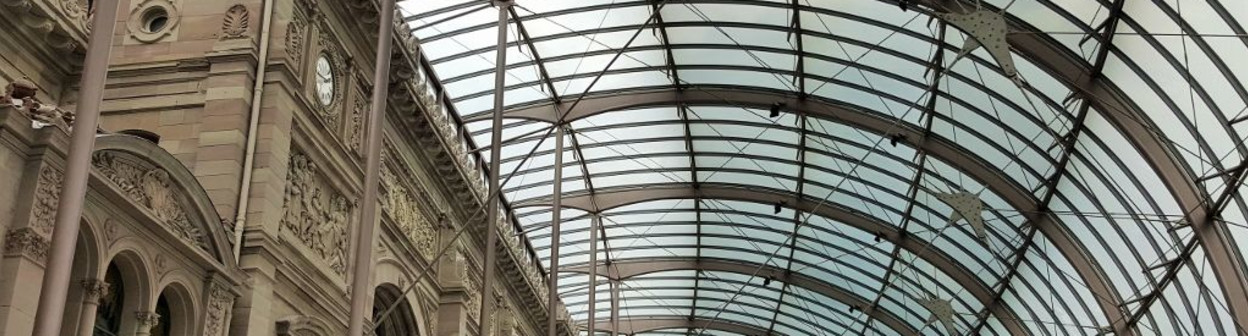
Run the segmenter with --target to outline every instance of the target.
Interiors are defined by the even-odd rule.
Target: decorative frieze
[[[33,260],[37,263],[41,264],[46,260],[50,243],[48,239],[28,227],[10,230],[6,235],[5,242],[5,256],[24,256]]]
[[[464,264],[461,270],[461,277],[465,293],[464,303],[464,307],[471,321],[479,321],[480,310],[481,308],[480,291],[482,286],[481,281],[474,273],[466,258]]]
[[[220,39],[225,40],[246,38],[250,28],[250,14],[246,6],[239,4],[234,4],[226,13],[223,20],[222,29]]]
[[[364,99],[362,94],[360,98],[355,99],[351,112],[348,129],[348,133],[346,137],[348,140],[348,145],[354,153],[362,154],[362,135],[364,127],[364,115],[367,108],[368,110],[368,101]]]
[[[333,271],[345,277],[346,270],[347,224],[356,205],[351,203],[344,195],[327,183],[314,162],[304,154],[295,151],[291,156],[285,196],[285,214],[281,222],[281,227],[289,232],[324,260]]]
[[[399,180],[391,169],[382,169],[382,181],[384,188],[382,207],[417,251],[427,260],[432,260],[436,245],[436,236],[433,225],[422,212],[422,206],[412,190]]]
[[[92,159],[94,168],[134,201],[147,209],[156,220],[180,238],[188,243],[206,250],[208,246],[206,235],[200,227],[191,221],[183,205],[189,203],[184,199],[185,193],[178,189],[167,172],[161,168],[152,166],[136,156],[117,152],[97,152]]]

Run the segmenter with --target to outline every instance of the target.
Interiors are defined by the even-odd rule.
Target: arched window
[[[414,319],[414,313],[408,301],[400,296],[400,292],[395,288],[386,286],[376,288],[373,312],[375,326],[374,331],[376,336],[420,336],[419,330]],[[382,314],[397,302],[397,307],[384,316]]]
[[[120,333],[123,310],[124,304],[123,300],[125,296],[124,289],[124,285],[120,271],[115,264],[110,264],[106,271],[105,280],[109,285],[108,292],[100,298],[100,303],[96,311],[96,316],[94,324],[94,336],[114,336]]]
[[[151,336],[168,336],[172,335],[173,325],[174,321],[172,312],[170,309],[167,297],[163,292],[156,304],[155,311],[159,316],[158,323],[151,331]]]

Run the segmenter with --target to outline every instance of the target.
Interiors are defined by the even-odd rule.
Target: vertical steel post
[[[93,149],[112,47],[112,38],[116,25],[119,0],[101,0],[96,3],[97,8],[92,24],[80,86],[79,103],[75,121],[71,133],[71,139],[52,237],[35,318],[34,335],[43,336],[55,336],[60,334],[71,277],[73,260],[91,165],[90,160]]]
[[[598,262],[597,258],[598,250],[598,229],[600,222],[600,214],[594,213],[591,218],[589,244],[590,244],[589,277],[588,310],[588,331],[590,335],[596,335],[596,295],[598,271]]]
[[[549,287],[548,292],[548,336],[557,336],[557,318],[559,262],[561,214],[562,204],[562,181],[563,173],[562,168],[564,161],[564,142],[562,126],[555,125],[555,153],[553,195],[551,234],[550,265],[548,276]]]
[[[491,336],[492,312],[494,308],[493,283],[496,267],[496,248],[498,236],[498,228],[506,224],[502,221],[500,184],[499,186],[501,153],[502,122],[504,103],[504,94],[508,19],[509,19],[508,9],[513,3],[509,0],[495,0],[494,3],[499,9],[497,28],[498,32],[495,78],[494,103],[494,112],[492,128],[491,157],[489,175],[489,194],[491,198],[487,199],[488,207],[485,233],[486,237],[485,256],[483,266],[483,274],[482,287],[480,291],[481,298],[479,336]]]
[[[612,334],[612,336],[618,335],[620,334],[619,327],[619,313],[620,291],[620,280],[616,279],[610,280],[611,290],[611,302],[610,319]],[[607,274],[610,274],[609,269]]]
[[[359,229],[352,266],[351,307],[348,336],[363,336],[365,332],[365,320],[371,319],[373,294],[371,278],[374,262],[373,258],[375,231],[378,220],[377,205],[381,159],[383,143],[383,129],[387,101],[394,26],[395,0],[380,0],[377,52],[375,56],[372,99],[367,132],[365,176],[363,193],[361,203]]]

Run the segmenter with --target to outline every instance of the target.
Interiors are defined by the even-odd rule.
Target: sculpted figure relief
[[[285,214],[282,220],[282,228],[288,231],[328,264],[329,268],[340,275],[345,275],[346,268],[347,224],[355,207],[347,198],[325,182],[314,163],[305,154],[292,153],[285,198]]]

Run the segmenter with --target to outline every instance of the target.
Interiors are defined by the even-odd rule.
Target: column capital
[[[83,294],[84,298],[84,302],[92,304],[98,304],[100,299],[109,293],[110,288],[110,284],[100,279],[83,279],[80,283],[84,290]]]
[[[146,311],[135,312],[135,314],[139,327],[139,334],[145,334],[149,333],[152,328],[156,327],[159,323],[161,315],[154,312]]]

